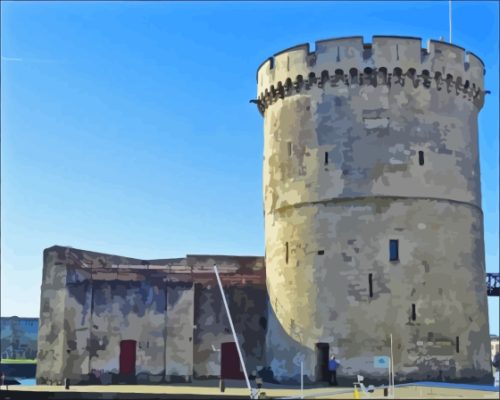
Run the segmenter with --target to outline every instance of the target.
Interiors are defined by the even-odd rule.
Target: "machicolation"
[[[316,50],[311,53],[309,43],[292,47],[276,54],[262,63],[257,72],[258,90],[259,94],[257,103],[261,113],[275,101],[313,87],[323,88],[328,85],[332,87],[362,85],[410,86],[417,89],[420,85],[427,89],[434,88],[439,91],[444,90],[448,93],[462,96],[481,108],[484,101],[483,76],[485,72],[483,62],[477,56],[461,47],[440,41],[429,40],[427,48],[421,48],[421,38],[390,36],[374,36],[371,44],[363,43],[363,37],[351,37],[316,41]]]

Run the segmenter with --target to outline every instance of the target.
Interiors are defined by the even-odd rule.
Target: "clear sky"
[[[262,118],[249,100],[256,97],[256,70],[260,63],[272,54],[296,44],[334,37],[361,35],[370,43],[372,35],[403,35],[423,37],[424,46],[428,39],[448,38],[448,2],[289,2],[190,3],[130,2],[1,2],[1,163],[2,249],[1,315],[38,316],[43,249],[56,244],[146,259],[182,256],[195,253],[251,255],[264,255],[264,231],[262,203],[262,173],[263,133]],[[499,110],[499,2],[453,2],[453,42],[481,56],[487,68],[485,87],[491,91],[479,119],[487,271],[498,271]],[[490,332],[499,334],[498,299],[490,300]]]

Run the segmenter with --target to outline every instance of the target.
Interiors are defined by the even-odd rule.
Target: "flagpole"
[[[452,0],[449,0],[449,42],[451,45],[452,41]]]
[[[394,400],[395,396],[394,377],[394,372],[393,353],[393,343],[392,332],[390,335],[391,354],[391,363],[392,381],[392,397]]]
[[[388,372],[388,389],[390,395],[391,387],[391,362],[389,359]]]
[[[304,399],[303,388],[303,360],[301,360],[301,399]]]

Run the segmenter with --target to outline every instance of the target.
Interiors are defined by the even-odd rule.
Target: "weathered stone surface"
[[[37,369],[36,374],[40,383],[62,383],[62,377],[65,360],[65,344],[66,339],[65,330],[65,317],[66,283],[67,269],[63,267],[64,253],[60,251],[44,251],[44,268],[43,268],[38,341]]]
[[[249,365],[264,365],[264,331],[261,326],[261,318],[266,316],[265,268],[263,257],[201,256],[191,255],[185,258],[145,261],[55,246],[44,251],[44,280],[42,286],[42,306],[40,320],[37,380],[41,383],[61,383],[68,377],[73,383],[95,381],[105,384],[120,381],[120,357],[121,341],[136,341],[134,380],[138,382],[190,381],[194,375],[201,378],[220,376],[220,358],[214,348],[220,348],[221,343],[233,341],[229,325],[213,270],[213,265],[218,264],[236,326],[241,335],[242,350],[248,355]]]
[[[220,349],[222,343],[233,341],[229,323],[218,286],[212,286],[204,288],[200,285],[196,291],[195,300],[195,317],[196,325],[194,341],[194,360],[195,378],[218,378],[220,373]],[[245,355],[245,363],[249,372],[253,371],[265,366],[265,334],[267,326],[267,293],[265,285],[245,285],[226,287],[226,294],[228,298],[228,303],[239,342]]]
[[[477,128],[477,116],[483,101],[483,64],[477,57],[457,46],[431,40],[425,50],[418,38],[374,36],[371,44],[364,44],[361,37],[343,38],[316,42],[316,51],[310,52],[307,44],[278,53],[258,69],[258,106],[264,117],[264,194],[267,282],[271,307],[266,343],[267,361],[277,378],[283,381],[299,378],[300,364],[295,361],[303,356],[305,372],[310,381],[318,378],[317,343],[327,343],[342,365],[339,375],[354,377],[358,374],[372,378],[382,378],[388,371],[373,368],[373,356],[389,354],[389,335],[393,333],[396,379],[461,378],[488,379],[491,374],[489,366],[488,330]],[[397,261],[389,261],[389,240],[398,240],[399,254]]]

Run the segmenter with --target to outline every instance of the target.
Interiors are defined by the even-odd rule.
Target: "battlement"
[[[478,106],[482,106],[484,92],[483,88],[485,68],[481,58],[461,47],[441,41],[429,40],[426,48],[422,48],[420,38],[396,36],[373,36],[372,43],[364,43],[362,36],[355,36],[315,41],[315,51],[310,50],[309,44],[298,45],[281,51],[261,64],[257,72],[258,93],[261,111],[266,106],[265,101],[276,97],[272,94],[277,91],[277,97],[284,96],[288,90],[306,88],[314,84],[323,85],[329,82],[333,86],[340,84],[389,84],[393,81],[403,85],[408,78],[415,87],[421,82],[426,88],[433,85],[439,89],[444,85],[447,89],[462,93],[466,97],[477,102]]]

